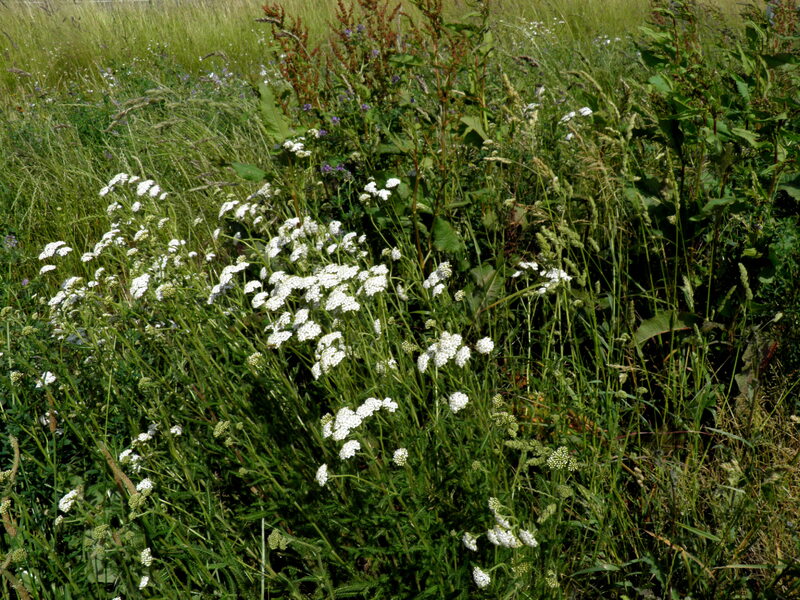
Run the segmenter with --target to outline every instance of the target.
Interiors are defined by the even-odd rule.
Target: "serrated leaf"
[[[634,335],[634,340],[637,345],[640,345],[648,340],[660,335],[676,331],[685,330],[689,329],[694,319],[687,313],[679,313],[676,311],[664,311],[657,314],[653,317],[642,322]]]
[[[285,116],[277,105],[274,95],[270,87],[266,84],[262,82],[259,86],[259,91],[260,97],[259,108],[267,135],[276,143],[280,143],[291,137],[293,132],[289,126]]]
[[[235,162],[230,165],[236,172],[239,176],[246,180],[255,182],[262,181],[266,178],[267,173],[261,169],[253,165]]]
[[[758,136],[755,132],[742,128],[735,127],[730,129],[730,133],[734,136],[746,141],[750,146],[755,148],[759,146]]]
[[[463,244],[458,234],[449,222],[444,219],[438,217],[434,220],[432,229],[433,237],[433,243],[437,250],[444,252],[457,252],[463,249]]]

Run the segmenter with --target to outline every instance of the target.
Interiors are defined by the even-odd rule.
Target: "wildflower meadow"
[[[800,598],[800,8],[795,0],[754,3],[676,1],[348,0],[327,3],[184,0],[92,3],[0,1],[0,597],[20,600],[245,599],[688,599]]]

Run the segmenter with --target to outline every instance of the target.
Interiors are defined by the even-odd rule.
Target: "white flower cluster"
[[[436,270],[433,271],[423,283],[423,288],[432,290],[432,294],[434,297],[440,294],[444,290],[445,286],[444,282],[452,276],[452,269],[449,262],[445,261],[439,265]]]
[[[305,142],[305,137],[299,137],[294,140],[289,139],[284,142],[282,146],[289,152],[296,155],[299,158],[305,158],[310,156],[311,154],[310,150],[306,150],[303,142]]]
[[[147,290],[149,285],[150,279],[150,274],[145,273],[131,281],[130,294],[134,299],[138,299],[142,297]]]
[[[56,377],[53,373],[49,371],[44,371],[41,375],[37,381],[36,388],[41,388],[51,384],[56,381]]]
[[[47,244],[39,255],[39,260],[45,260],[54,256],[63,257],[71,252],[72,248],[66,245],[66,242],[62,241],[55,241]],[[48,264],[41,267],[39,273],[42,274],[56,269],[56,265]]]
[[[234,275],[246,269],[251,265],[247,261],[242,261],[234,264],[224,267],[219,277],[219,282],[212,288],[207,300],[207,304],[213,304],[219,296],[220,296],[227,290],[233,287],[233,283]]]
[[[494,545],[510,548],[520,548],[523,544],[533,548],[537,547],[538,543],[533,533],[527,530],[519,530],[516,535],[509,520],[512,517],[504,516],[501,512],[504,508],[496,498],[490,497],[488,504],[489,508],[495,520],[495,524],[493,528],[487,531],[486,535],[488,540]]]
[[[165,199],[167,194],[161,190],[160,186],[156,184],[153,180],[142,180],[137,176],[132,176],[125,173],[119,173],[112,178],[105,187],[102,188],[99,193],[100,197],[105,196],[116,188],[119,184],[126,184],[130,185],[137,184],[136,192],[137,196],[142,196],[147,195],[152,198],[158,197],[159,201]]]
[[[379,189],[374,181],[371,181],[365,185],[364,190],[365,193],[360,196],[360,201],[367,201],[371,198],[379,198],[385,201],[389,199],[392,193],[391,190],[401,184],[401,181],[396,178],[391,178],[386,181],[383,189]]]
[[[327,464],[323,464],[317,470],[315,478],[318,484],[323,488],[326,484],[329,476],[328,472],[328,468]]]
[[[125,213],[123,203],[114,202],[108,206],[107,213],[117,219],[94,245],[91,251],[84,252],[80,260],[85,263],[97,259],[111,248],[121,248],[127,257],[135,257],[126,265],[125,261],[114,261],[113,265],[123,267],[120,275],[107,273],[106,268],[101,266],[95,270],[94,278],[86,282],[80,277],[69,277],[62,282],[61,288],[48,302],[51,312],[51,323],[56,339],[64,339],[74,327],[68,322],[73,318],[67,309],[87,299],[92,299],[102,304],[119,300],[130,302],[144,298],[149,289],[155,287],[155,297],[160,301],[175,295],[179,287],[189,284],[197,277],[182,271],[173,271],[183,265],[186,258],[197,256],[196,252],[186,252],[186,240],[172,239],[163,249],[155,250],[150,230],[160,229],[168,221],[167,217],[159,219],[144,209],[148,206],[158,207],[151,199],[162,199],[167,196],[155,182],[121,173],[113,178],[100,192],[103,197],[125,184],[133,186],[139,199],[128,205],[129,212]],[[66,247],[63,242],[56,242],[44,248],[43,255],[57,255],[66,253]],[[119,287],[120,279],[127,278],[129,272],[131,277],[128,288]]]
[[[346,357],[346,348],[343,344],[343,338],[341,332],[336,331],[325,335],[318,340],[315,356],[316,362],[312,365],[311,372],[316,380],[323,374],[339,364]]]
[[[239,222],[245,223],[251,227],[255,227],[260,231],[264,231],[269,219],[269,203],[264,203],[263,199],[270,199],[278,195],[281,190],[273,187],[270,183],[266,183],[256,192],[248,197],[244,202],[237,199],[231,199],[223,203],[220,207],[218,218],[221,219],[228,213]]]
[[[559,121],[560,125],[566,123],[570,121],[578,116],[587,117],[592,115],[593,113],[592,109],[588,107],[583,107],[576,111],[571,111],[563,116]]]
[[[474,581],[477,587],[482,589],[486,587],[490,584],[491,580],[490,576],[479,567],[475,565],[472,572]]]
[[[468,404],[469,400],[466,394],[462,392],[455,392],[449,396],[449,406],[451,410],[454,414],[461,410]]]
[[[398,448],[393,454],[392,460],[396,466],[401,467],[406,465],[409,454],[408,450],[405,448]]]
[[[58,506],[59,510],[64,513],[68,513],[72,507],[75,501],[79,497],[80,493],[80,489],[73,489],[62,497],[59,501]]]
[[[437,368],[444,367],[452,358],[458,367],[464,368],[471,356],[471,351],[469,347],[462,343],[463,339],[460,334],[452,334],[446,331],[441,334],[438,341],[430,345],[417,359],[417,366],[420,372],[424,373],[427,369],[431,360]],[[475,350],[481,354],[488,354],[493,350],[494,344],[491,339],[487,337],[478,341],[475,346]]]
[[[517,265],[518,269],[511,276],[513,279],[519,277],[527,271],[531,271],[540,275],[544,280],[539,288],[536,290],[538,294],[542,295],[556,288],[561,282],[568,282],[572,280],[572,276],[561,269],[557,268],[544,269],[535,262],[527,262],[523,261]]]
[[[398,404],[390,398],[378,399],[370,396],[354,411],[346,406],[338,410],[335,416],[329,413],[322,417],[321,422],[323,438],[331,437],[338,442],[348,437],[353,430],[357,428],[368,418],[383,408],[392,414],[397,410]]]

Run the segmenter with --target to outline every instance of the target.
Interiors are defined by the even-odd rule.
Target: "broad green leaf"
[[[410,54],[396,54],[389,57],[387,61],[391,64],[403,66],[423,66],[424,62],[421,57]]]
[[[484,129],[481,121],[478,117],[472,116],[464,116],[459,120],[468,127],[467,132],[473,131],[481,137],[483,141],[490,139],[488,135]]]
[[[262,82],[259,86],[260,101],[259,106],[263,122],[267,134],[275,143],[280,143],[291,137],[293,132],[289,126],[285,116],[277,105],[274,95],[270,87],[266,84]]]
[[[437,216],[433,223],[433,243],[437,250],[444,252],[457,252],[463,249],[463,244],[458,234],[449,222]]]
[[[664,311],[657,314],[653,317],[642,322],[634,335],[634,340],[637,345],[640,345],[646,341],[660,335],[676,331],[685,330],[689,329],[693,320],[692,316],[686,313],[679,313],[676,311]]]
[[[648,81],[655,89],[664,94],[669,94],[672,90],[672,85],[670,81],[661,75],[656,75],[648,79]]]
[[[800,174],[795,174],[792,176],[784,177],[777,189],[785,192],[795,200],[800,201]]]
[[[230,165],[236,172],[239,176],[246,180],[255,182],[262,181],[266,178],[267,173],[261,169],[253,165],[235,162]]]
[[[730,129],[730,133],[734,136],[739,138],[745,140],[750,146],[755,148],[759,146],[758,136],[755,132],[742,128],[735,127]]]

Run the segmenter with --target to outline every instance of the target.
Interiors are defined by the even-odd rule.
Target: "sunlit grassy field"
[[[382,598],[794,598],[799,596],[800,275],[800,59],[796,2],[763,4],[554,0],[548,3],[439,1],[257,4],[233,0],[224,2],[0,3],[0,516],[0,597],[28,599]]]

